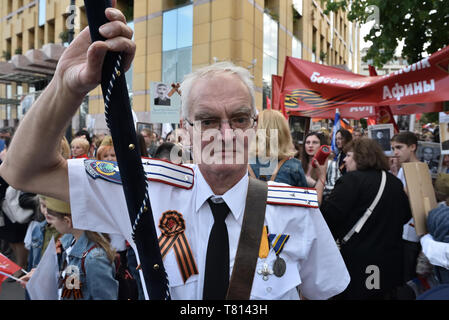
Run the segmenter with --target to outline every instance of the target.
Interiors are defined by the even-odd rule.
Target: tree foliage
[[[320,0],[326,7],[325,14],[331,11],[336,12],[340,9],[348,12],[348,20],[362,24],[368,23],[372,18],[377,19],[378,25],[373,27],[363,40],[372,42],[363,61],[372,59],[375,66],[380,68],[394,57],[395,51],[400,41],[404,40],[402,55],[410,64],[423,59],[423,53],[431,54],[435,52],[449,44],[449,4],[447,0],[332,0]]]

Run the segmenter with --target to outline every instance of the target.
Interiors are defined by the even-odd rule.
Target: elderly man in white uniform
[[[212,197],[214,202],[225,201],[230,211],[225,220],[229,238],[229,273],[233,269],[242,222],[248,185],[247,156],[241,164],[236,161],[238,153],[247,153],[247,144],[243,144],[243,149],[236,147],[233,129],[251,130],[255,127],[256,112],[253,86],[248,70],[229,64],[221,64],[199,70],[187,78],[182,85],[183,118],[191,136],[201,131],[201,126],[219,129],[212,139],[225,147],[214,156],[223,159],[231,153],[232,164],[210,164],[205,161],[189,167],[151,160],[143,160],[148,179],[148,187],[156,228],[160,237],[162,225],[158,222],[171,214],[185,221],[184,234],[191,257],[188,263],[195,266],[194,271],[186,274],[171,247],[163,254],[172,299],[202,299],[209,237],[214,221],[208,199]],[[8,152],[7,158],[0,168],[0,174],[13,186],[19,189],[51,196],[71,203],[74,227],[110,233],[121,233],[133,246],[131,225],[127,212],[125,199],[115,166],[88,160],[63,160],[57,147],[66,125],[75,113],[85,95],[99,84],[102,61],[107,50],[123,51],[127,68],[135,54],[135,44],[131,41],[132,33],[120,11],[110,8],[105,13],[111,22],[101,27],[100,32],[107,41],[91,43],[88,30],[84,30],[66,50],[60,60],[54,77],[21,123]],[[310,299],[327,299],[343,291],[349,283],[349,275],[331,234],[319,210],[315,190],[304,190],[280,184],[270,184],[264,224],[269,232],[265,234],[272,246],[263,254],[259,254],[250,299],[299,299],[298,285],[303,297]],[[285,261],[285,270],[276,274],[272,271],[275,260],[280,257]],[[202,150],[211,142],[203,140],[195,155],[195,161],[200,162]],[[309,201],[296,197],[302,193],[310,194]]]

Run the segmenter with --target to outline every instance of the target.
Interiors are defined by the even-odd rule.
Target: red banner
[[[417,104],[401,105],[391,106],[390,108],[394,116],[395,115],[403,115],[423,113],[434,112],[439,112],[443,110],[443,102],[435,102],[437,103]],[[349,107],[340,109],[340,113],[342,118],[353,119],[360,120],[358,119],[376,116],[376,110],[374,106],[361,106],[359,107]],[[333,119],[335,115],[335,110],[331,109],[329,110],[318,110],[314,113],[313,117],[325,119]],[[309,112],[304,112],[294,110],[296,111],[289,111],[289,114],[293,115],[302,116],[309,116],[310,118]]]
[[[415,113],[440,111],[442,104],[434,103],[449,100],[449,46],[422,60],[393,73],[382,76],[364,76],[333,67],[323,65],[287,56],[281,87],[281,91],[285,96],[284,106],[287,112],[300,112],[302,116],[317,117],[325,117],[324,112],[329,111],[334,114],[334,109],[338,107],[343,118],[359,118],[375,115],[374,106],[390,106],[393,114],[406,114]],[[353,116],[345,114],[347,109],[352,109]],[[404,110],[404,105],[413,105],[407,106],[408,110]],[[354,114],[363,112],[363,116]],[[356,107],[359,112],[354,112]]]

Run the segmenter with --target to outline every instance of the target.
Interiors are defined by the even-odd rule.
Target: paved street
[[[10,282],[6,279],[1,286],[0,296],[0,300],[24,300],[25,295],[25,291],[18,283],[14,282]]]

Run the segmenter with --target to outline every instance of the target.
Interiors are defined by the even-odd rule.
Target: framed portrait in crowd
[[[439,115],[439,130],[440,138],[441,150],[441,154],[444,155],[449,154],[449,113],[444,112],[440,112]]]
[[[393,136],[394,132],[393,124],[389,123],[390,124],[381,124],[368,126],[368,137],[372,139],[377,141],[386,155],[391,156],[392,154],[392,150],[390,141]]]
[[[432,178],[436,178],[439,171],[441,154],[440,145],[439,143],[430,142],[424,141],[418,141],[418,146],[416,154],[417,158],[428,165]]]
[[[152,131],[154,131],[153,128],[153,124],[151,123],[141,122],[137,122],[136,125],[136,132],[138,132],[138,133],[142,131],[142,129],[148,129]]]
[[[180,122],[181,101],[181,97],[178,92],[175,85],[161,82],[150,82],[150,123],[172,123],[176,124]]]
[[[397,118],[397,125],[400,132],[405,131],[409,131],[410,127],[411,115],[398,115]]]
[[[310,126],[310,118],[308,117],[296,116],[290,116],[289,118],[289,122],[290,130],[292,138],[294,144],[302,144],[305,136],[309,130]]]

